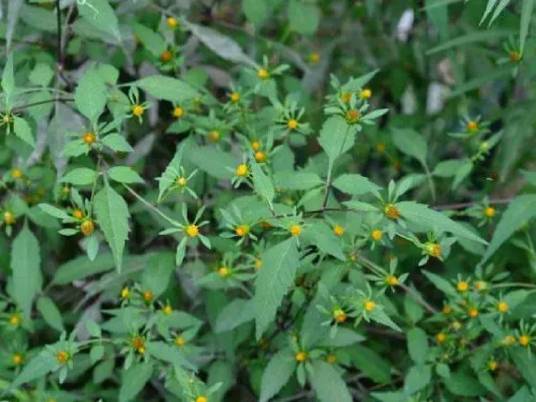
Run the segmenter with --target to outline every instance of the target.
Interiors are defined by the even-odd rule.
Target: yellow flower
[[[287,122],[287,126],[289,130],[293,130],[297,129],[297,128],[299,124],[297,120],[295,119],[289,119]]]
[[[473,307],[468,310],[468,314],[470,318],[474,318],[478,317],[479,313],[479,310],[475,307]]]
[[[516,338],[512,335],[508,335],[504,337],[501,342],[504,346],[511,346],[515,344],[516,342]]]
[[[480,291],[485,291],[488,287],[488,285],[486,281],[485,281],[480,280],[476,282],[474,286],[475,290]]]
[[[57,362],[63,365],[65,365],[70,359],[70,355],[67,351],[61,350],[60,351],[56,353],[56,358]]]
[[[531,337],[528,335],[524,334],[519,337],[518,341],[521,346],[526,347],[530,344],[531,341]]]
[[[295,354],[295,360],[300,363],[306,361],[308,357],[308,355],[307,353],[303,351],[300,351]]]
[[[176,336],[174,340],[175,345],[179,347],[183,347],[186,343],[187,342],[185,338],[182,336]]]
[[[13,225],[15,222],[15,217],[13,213],[9,211],[5,211],[3,215],[3,220],[6,225]]]
[[[342,94],[341,92],[340,98],[343,103],[349,103],[351,99],[352,94],[349,92],[343,92]]]
[[[136,352],[140,354],[144,354],[146,350],[145,343],[145,339],[140,336],[136,336],[132,338],[131,342],[131,346],[134,350]]]
[[[452,307],[449,305],[447,304],[443,306],[442,311],[443,314],[448,315],[451,313],[452,313]]]
[[[236,176],[240,177],[244,177],[248,176],[249,172],[249,169],[247,165],[243,163],[241,164],[240,164],[236,167],[235,172]]]
[[[290,226],[289,231],[290,232],[292,236],[296,237],[300,235],[302,231],[302,227],[301,226],[297,224],[294,224]]]
[[[308,57],[310,63],[313,64],[317,64],[320,60],[320,55],[318,52],[314,51],[310,53]]]
[[[441,344],[445,342],[447,337],[445,333],[444,332],[440,332],[435,335],[435,339],[438,344]]]
[[[388,275],[385,280],[386,284],[390,286],[395,286],[399,284],[399,279],[394,275]]]
[[[375,229],[371,231],[371,238],[375,241],[379,241],[382,239],[383,235],[383,234],[382,230],[378,229]]]
[[[255,261],[255,265],[254,265],[256,270],[260,270],[262,267],[263,263],[261,259],[260,258],[256,258]]]
[[[134,104],[131,109],[133,116],[137,117],[141,117],[143,115],[145,108],[140,104]]]
[[[261,163],[266,161],[267,157],[266,153],[262,151],[258,151],[256,152],[255,153],[255,158],[256,162]]]
[[[199,234],[199,229],[197,225],[193,224],[188,224],[184,229],[185,233],[191,238],[197,237]]]
[[[498,362],[492,359],[489,362],[488,360],[487,366],[490,371],[495,371],[498,367]]]
[[[522,59],[522,55],[520,52],[513,50],[515,51],[510,51],[509,54],[510,61],[517,63],[518,62]]]
[[[467,281],[461,280],[457,283],[456,287],[458,292],[463,293],[467,291],[468,291],[469,287],[469,283]]]
[[[178,25],[178,21],[173,17],[168,17],[166,20],[166,22],[167,26],[171,29],[175,29]]]
[[[183,176],[181,176],[176,179],[176,184],[181,187],[185,187],[187,184],[187,178]]]
[[[333,228],[333,232],[336,236],[340,237],[344,235],[345,231],[344,227],[340,225],[336,224]]]
[[[243,237],[249,234],[250,230],[250,229],[249,225],[243,224],[242,225],[238,225],[235,229],[235,234],[240,237]]]
[[[368,299],[364,301],[363,304],[364,309],[368,312],[372,312],[376,307],[376,303],[372,300]]]
[[[332,312],[333,318],[337,323],[342,323],[346,321],[347,317],[346,313],[342,309],[338,308]]]
[[[14,327],[16,327],[20,326],[22,322],[22,318],[20,314],[18,313],[14,313],[10,315],[8,319],[10,325]]]
[[[367,99],[371,98],[372,94],[372,92],[369,88],[365,88],[361,90],[359,94],[359,98],[363,100],[367,100]]]
[[[427,254],[433,257],[437,258],[441,257],[442,251],[441,245],[437,243],[432,243],[430,242],[425,244],[425,250]]]
[[[224,266],[221,267],[217,269],[219,270],[217,271],[218,275],[222,278],[226,278],[230,276],[231,275],[231,271],[228,267]]]
[[[479,128],[478,122],[471,120],[467,122],[466,127],[466,128],[468,132],[473,134],[477,132],[478,132]]]
[[[124,300],[129,299],[130,297],[130,289],[127,287],[123,287],[121,290],[120,294],[120,298]]]
[[[82,210],[77,208],[72,211],[72,215],[74,218],[79,220],[83,218],[84,216],[84,214]]]
[[[240,101],[241,97],[240,93],[239,93],[235,91],[235,92],[230,93],[229,97],[232,103],[238,103]]]
[[[21,353],[15,352],[11,357],[11,363],[16,366],[20,366],[23,363],[24,359],[23,355]]]
[[[495,208],[489,206],[485,208],[483,212],[485,217],[489,218],[493,218],[495,216],[496,212]]]
[[[497,310],[502,314],[507,313],[509,309],[509,305],[504,301],[499,301],[497,305]]]
[[[13,168],[10,173],[11,177],[14,179],[18,179],[22,178],[23,174],[22,170],[18,168]]]
[[[261,149],[262,145],[260,141],[256,140],[252,140],[251,142],[251,146],[254,151],[257,151]]]
[[[185,112],[183,108],[179,106],[175,106],[172,113],[174,118],[179,119],[184,116]]]
[[[172,60],[173,56],[172,52],[168,50],[166,50],[160,54],[160,60],[164,63],[166,63]]]
[[[154,295],[152,291],[150,290],[146,290],[142,293],[142,297],[143,299],[146,303],[150,303],[153,301],[154,297]]]
[[[195,401],[196,402],[208,402],[208,398],[204,396],[198,396]]]
[[[88,218],[89,219],[85,219],[80,226],[80,233],[81,231],[83,235],[87,237],[92,235],[95,230],[95,225],[92,220]]]
[[[384,214],[390,219],[395,220],[399,218],[400,218],[400,212],[398,208],[397,208],[395,204],[390,203],[385,205],[384,210]]]
[[[220,139],[221,135],[219,131],[217,130],[213,130],[208,133],[208,137],[211,142],[218,142]]]
[[[361,114],[359,110],[355,109],[351,109],[346,112],[345,117],[348,123],[352,124],[358,122],[361,116]]]
[[[269,78],[270,76],[270,74],[268,70],[264,68],[259,68],[257,71],[257,77],[263,80],[265,80]]]
[[[338,361],[337,360],[336,356],[332,353],[331,353],[326,356],[326,362],[330,364],[334,364]]]
[[[166,304],[166,305],[162,307],[162,311],[164,314],[169,316],[170,315],[173,313],[173,309],[171,305],[170,304]]]

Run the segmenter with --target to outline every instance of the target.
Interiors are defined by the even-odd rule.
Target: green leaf
[[[31,359],[27,364],[25,364],[20,374],[16,377],[11,386],[14,390],[15,389],[21,386],[21,385],[46,376],[47,374],[55,369],[56,363],[52,354],[45,350],[36,356]]]
[[[479,265],[484,264],[497,250],[504,242],[531,219],[536,215],[536,194],[524,194],[526,195],[521,195],[512,200],[502,215],[501,219],[498,224],[494,233],[491,241]]]
[[[422,389],[430,383],[431,377],[431,370],[430,366],[426,365],[417,365],[410,368],[405,378],[404,385],[404,391],[409,395],[410,395]]]
[[[268,16],[269,8],[267,2],[264,0],[242,0],[242,9],[246,17],[250,22],[258,27],[265,21]]]
[[[411,129],[393,129],[392,134],[392,138],[395,145],[399,150],[405,154],[415,158],[423,165],[427,164],[426,163],[427,145],[425,140],[420,134],[415,131]]]
[[[26,318],[30,318],[32,303],[34,298],[41,289],[42,283],[42,274],[40,268],[41,259],[39,243],[37,239],[25,223],[22,229],[14,240],[12,245],[11,258],[13,297],[19,307],[23,312]]]
[[[33,136],[32,131],[30,126],[26,120],[17,116],[14,116],[14,132],[16,136],[31,146],[35,148],[35,141]]]
[[[391,381],[391,367],[388,361],[371,349],[365,347],[360,345],[354,345],[348,352],[350,358],[356,367],[376,383],[387,384]]]
[[[287,383],[295,369],[296,363],[292,351],[285,349],[279,351],[270,359],[262,375],[260,395],[259,402],[265,402],[269,400],[279,392],[283,386]]]
[[[6,109],[9,110],[11,109],[13,101],[13,97],[15,90],[14,68],[13,63],[13,51],[8,56],[6,60],[2,75],[2,79],[1,81],[2,87],[2,91],[5,97],[5,101]]]
[[[81,186],[93,184],[97,177],[97,173],[95,170],[87,168],[75,168],[67,173],[61,180],[63,182]]]
[[[99,117],[103,112],[106,105],[107,97],[107,93],[106,86],[104,82],[96,69],[92,67],[87,70],[78,82],[75,92],[75,104],[78,110],[94,124],[96,123]]]
[[[111,179],[117,182],[130,184],[133,183],[143,183],[144,181],[139,175],[139,174],[130,167],[126,166],[115,166],[106,171]]]
[[[335,395],[337,402],[352,402],[352,397],[344,381],[338,371],[331,365],[321,360],[314,360],[312,364],[312,370],[310,374],[311,384],[320,402],[333,402]]]
[[[423,364],[426,360],[428,356],[428,343],[426,333],[422,329],[418,328],[412,328],[407,334],[407,345],[410,357],[417,364]]]
[[[533,15],[534,6],[535,0],[523,0],[521,12],[520,33],[520,45],[519,47],[522,55],[524,50],[527,35],[528,35],[531,19]]]
[[[153,365],[149,362],[133,364],[130,368],[124,371],[122,376],[121,387],[119,391],[119,401],[122,402],[132,401],[142,390],[150,379],[153,372]]]
[[[356,196],[362,195],[367,193],[371,193],[379,197],[379,191],[381,187],[372,182],[367,178],[358,174],[343,174],[333,181],[333,186],[339,190],[345,193]]]
[[[198,96],[198,92],[188,84],[178,79],[161,75],[152,75],[134,82],[133,85],[137,86],[155,98],[160,99],[167,100],[171,102],[183,103],[189,101]]]
[[[331,255],[340,260],[344,261],[348,260],[343,251],[340,239],[334,234],[332,229],[322,222],[315,222],[303,235],[308,239],[315,245],[316,245],[321,252]]]
[[[107,0],[92,0],[90,1],[77,2],[80,15],[90,24],[102,32],[110,34],[115,38],[117,42],[121,42],[121,38],[118,21],[113,9]]]
[[[218,179],[228,179],[233,177],[233,170],[235,166],[235,158],[229,153],[227,153],[218,148],[210,146],[203,146],[201,147],[196,147],[190,151],[188,157],[192,163],[193,163],[201,170]]]
[[[423,274],[441,291],[445,293],[446,295],[455,296],[457,293],[455,289],[450,282],[449,282],[438,275],[432,273],[425,270],[422,270]]]
[[[255,304],[251,300],[239,299],[235,299],[224,307],[219,314],[215,326],[215,332],[218,333],[229,331],[234,329],[244,323],[254,319],[255,317]]]
[[[59,219],[68,219],[71,217],[63,210],[55,207],[49,204],[43,203],[41,203],[38,205],[41,210],[49,215]]]
[[[64,330],[61,313],[55,303],[49,298],[43,296],[38,299],[37,304],[37,308],[43,317],[46,323],[53,328],[61,332]]]
[[[271,206],[275,195],[275,191],[271,179],[263,172],[262,168],[258,165],[254,159],[250,160],[252,172],[253,182],[255,192],[267,201],[267,203]]]
[[[29,79],[34,85],[41,86],[45,87],[49,85],[51,81],[54,76],[54,71],[48,64],[42,63],[38,63],[34,68],[30,74]]]
[[[162,252],[155,255],[148,259],[146,268],[144,269],[142,277],[142,283],[143,289],[150,289],[153,293],[155,297],[157,297],[164,293],[168,287],[170,282],[171,276],[175,268],[174,254],[170,252]]]
[[[452,48],[475,43],[488,41],[496,43],[501,38],[510,36],[515,34],[515,31],[509,30],[491,30],[489,31],[476,31],[469,34],[458,37],[443,43],[427,51],[426,54],[430,55],[435,53],[444,51]]]
[[[349,126],[341,116],[332,116],[324,122],[320,134],[319,142],[321,146],[327,154],[331,164],[342,154],[349,150],[353,146],[357,129],[355,126]]]
[[[448,390],[453,394],[458,396],[471,397],[476,397],[480,395],[484,395],[486,393],[486,389],[475,379],[470,371],[461,369],[453,373],[448,377],[443,380]]]
[[[311,35],[315,33],[318,27],[320,19],[320,11],[316,5],[303,2],[300,0],[290,0],[288,8],[289,25],[292,30],[301,34],[307,35]]]
[[[117,152],[131,152],[134,150],[123,136],[117,133],[112,133],[102,138],[102,143],[106,146]]]
[[[180,173],[181,164],[184,147],[179,147],[175,153],[172,159],[160,177],[157,179],[159,183],[159,189],[158,202],[161,201],[164,194],[168,188],[175,184],[176,180]]]
[[[312,188],[317,187],[323,184],[323,182],[317,173],[307,172],[279,171],[274,173],[274,179],[276,187],[280,189],[293,190],[308,190]]]
[[[256,330],[257,340],[262,334],[273,321],[284,296],[292,285],[299,262],[299,255],[296,244],[296,239],[290,238],[264,251],[262,256],[263,266],[259,273],[255,282],[255,293],[254,300],[255,306]]]
[[[128,206],[124,199],[108,185],[107,185],[97,193],[94,199],[94,205],[97,221],[112,251],[117,270],[121,271],[123,252],[129,229],[128,222],[129,215]]]
[[[175,345],[160,341],[155,342],[147,342],[147,352],[152,356],[162,361],[187,368],[194,369],[191,363],[190,364],[181,351]]]
[[[510,355],[519,372],[524,378],[527,382],[532,388],[536,388],[536,360],[532,354],[529,354],[527,350],[519,347],[520,348],[514,348],[510,351]]]
[[[113,269],[114,265],[114,260],[111,253],[101,253],[92,262],[85,255],[74,258],[59,266],[54,275],[53,284],[62,285],[68,284],[76,280],[80,280],[92,275]]]
[[[454,221],[442,213],[431,209],[426,205],[410,201],[406,201],[395,204],[400,212],[401,216],[409,222],[427,228],[432,231],[440,233],[443,232],[449,232],[458,237],[478,242],[483,244],[487,244],[487,242],[461,224]]]
[[[165,51],[167,47],[166,43],[164,39],[160,34],[156,33],[150,29],[143,25],[139,24],[133,24],[133,30],[135,34],[139,39],[145,48],[150,52],[156,57],[160,57],[161,54]]]

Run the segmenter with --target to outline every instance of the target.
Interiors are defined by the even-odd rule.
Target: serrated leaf
[[[41,210],[49,215],[59,219],[69,219],[70,217],[65,211],[46,203],[42,203],[38,205]]]
[[[61,313],[55,303],[49,298],[43,296],[38,299],[37,304],[37,308],[43,317],[46,323],[53,328],[61,332],[64,330],[63,322]]]
[[[137,86],[152,96],[158,99],[168,100],[172,102],[183,103],[196,97],[198,93],[193,87],[181,80],[163,75],[152,75],[134,82],[133,85]]]
[[[121,38],[118,21],[113,9],[107,0],[93,0],[89,1],[77,1],[79,14],[90,24],[102,32],[110,34],[115,38],[117,42],[121,42]]]
[[[312,364],[312,370],[310,374],[312,387],[315,391],[316,395],[321,402],[333,402],[335,395],[337,402],[352,402],[352,397],[344,381],[338,371],[331,365],[321,360],[315,360]]]
[[[428,228],[432,231],[440,233],[447,232],[451,233],[456,236],[484,244],[487,244],[487,242],[461,224],[454,221],[441,212],[430,209],[428,206],[411,201],[398,202],[396,205],[399,210],[402,217],[408,221]]]
[[[426,365],[417,365],[410,368],[405,378],[404,383],[404,390],[406,394],[410,395],[422,389],[430,383],[431,377],[431,370],[430,366]]]
[[[392,134],[393,142],[398,149],[405,154],[413,157],[417,159],[421,164],[425,165],[426,161],[427,147],[426,141],[424,139],[420,134],[413,130],[409,129],[393,129]]]
[[[12,245],[11,258],[13,293],[13,297],[19,307],[23,312],[26,318],[30,317],[33,300],[37,293],[41,290],[42,282],[42,274],[40,268],[41,259],[39,243],[37,239],[25,223],[22,229],[14,240]]]
[[[345,193],[356,196],[361,195],[368,193],[371,193],[379,197],[379,191],[381,187],[372,182],[367,178],[358,174],[344,174],[336,178],[332,186]]]
[[[32,130],[30,126],[26,120],[17,116],[14,116],[14,132],[16,136],[31,146],[35,148],[35,142],[34,138],[32,134]]]
[[[496,252],[499,247],[519,229],[527,223],[531,219],[536,216],[536,194],[526,194],[525,195],[521,195],[512,200],[503,214],[497,226],[491,241],[479,265],[483,264]]]
[[[133,149],[124,137],[117,133],[112,133],[102,138],[102,143],[106,146],[117,152],[132,152]]]
[[[111,249],[113,254],[116,267],[118,271],[121,271],[124,246],[128,236],[129,229],[128,222],[129,216],[128,206],[124,199],[114,190],[108,184],[95,195],[94,202],[94,206],[98,224],[103,233],[105,238]]]
[[[216,321],[215,328],[215,332],[219,333],[232,330],[242,324],[255,318],[255,308],[254,303],[250,300],[240,299],[238,298],[226,305],[220,312]]]
[[[84,74],[78,82],[75,92],[75,104],[78,110],[93,123],[96,123],[99,117],[103,113],[107,99],[106,85],[95,68],[89,68]]]
[[[275,195],[275,191],[271,180],[263,171],[261,167],[257,164],[255,160],[251,160],[251,166],[253,181],[255,192],[265,199],[270,206],[271,206]]]
[[[324,122],[320,134],[319,142],[321,146],[327,154],[332,164],[337,158],[342,154],[349,150],[353,146],[355,139],[355,135],[357,131],[357,127],[348,125],[342,117],[338,116],[332,116]]]
[[[167,47],[166,43],[164,39],[160,34],[156,33],[150,29],[143,25],[139,24],[133,24],[133,30],[135,34],[139,39],[145,48],[150,52],[156,57],[158,57],[165,51]]]
[[[3,94],[4,92],[6,108],[10,111],[13,101],[13,97],[15,90],[14,68],[13,63],[13,53],[11,52],[8,56],[6,60],[2,75],[2,81],[1,79],[2,89]]]
[[[221,179],[230,179],[233,175],[233,170],[235,166],[235,158],[229,153],[223,151],[218,148],[210,146],[204,146],[200,147],[197,147],[191,150],[187,156],[191,162],[195,164],[199,169],[216,178]]]
[[[123,372],[120,390],[119,391],[119,396],[118,400],[121,402],[127,402],[132,400],[139,394],[151,377],[153,372],[153,365],[149,362],[140,363],[134,364],[128,369]]]
[[[426,333],[422,329],[418,328],[412,328],[407,334],[407,345],[409,354],[411,358],[415,363],[419,364],[423,364],[426,360],[428,356],[428,343]]]
[[[450,282],[449,282],[438,275],[435,274],[427,271],[423,270],[423,274],[441,291],[448,295],[453,296],[455,296],[457,293],[455,289]]]
[[[111,179],[117,182],[130,184],[133,183],[143,183],[144,181],[137,172],[130,167],[126,166],[115,166],[106,171]]]
[[[97,177],[97,173],[95,170],[87,168],[75,168],[67,173],[61,180],[62,182],[80,186],[93,184]]]
[[[281,389],[289,380],[296,366],[296,362],[291,351],[287,349],[285,349],[276,353],[269,361],[263,373],[261,381],[260,402],[265,402],[269,400],[278,393]]]
[[[385,384],[389,383],[391,379],[391,367],[388,361],[374,351],[361,345],[354,345],[348,352],[350,358],[356,367],[376,383]]]
[[[257,340],[262,334],[273,321],[284,296],[292,285],[297,268],[299,264],[299,255],[296,243],[296,239],[290,238],[266,250],[262,256],[263,266],[259,273],[255,282],[255,297],[254,295]]]

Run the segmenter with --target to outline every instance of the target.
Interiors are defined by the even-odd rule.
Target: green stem
[[[141,196],[136,191],[126,184],[123,183],[123,186],[136,198],[150,210],[155,213],[174,226],[176,226],[180,227],[181,225],[180,223],[174,220],[161,211],[155,206]]]

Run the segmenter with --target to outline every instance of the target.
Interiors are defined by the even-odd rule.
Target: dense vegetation
[[[536,114],[534,0],[337,1],[333,0],[8,0],[0,2],[1,76],[0,111],[0,394],[5,401],[183,401],[187,402],[310,401],[498,401],[523,402],[536,400],[536,224],[535,122]]]

